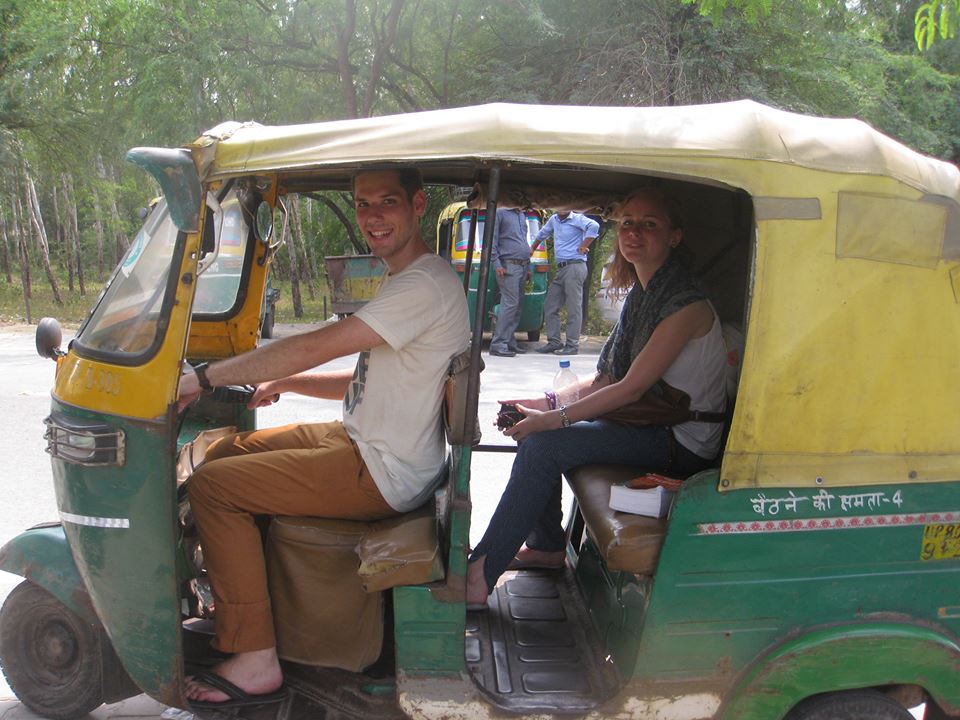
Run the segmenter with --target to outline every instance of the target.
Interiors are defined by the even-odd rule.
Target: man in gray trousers
[[[489,354],[500,357],[513,357],[517,354],[527,352],[517,344],[514,336],[520,321],[524,289],[530,264],[531,250],[528,239],[528,231],[525,213],[519,209],[497,209],[491,253],[491,265],[495,270],[500,293],[500,305],[494,333],[490,345]]]
[[[557,272],[548,288],[545,307],[547,343],[538,348],[536,352],[563,355],[577,355],[582,322],[582,293],[587,274],[587,253],[590,245],[599,234],[599,224],[584,214],[569,211],[553,214],[536,236],[533,246],[535,251],[548,235],[553,236]],[[563,306],[567,309],[566,342],[561,342],[560,311]]]

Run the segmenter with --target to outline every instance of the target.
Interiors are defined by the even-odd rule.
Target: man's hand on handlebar
[[[279,400],[280,393],[276,386],[276,381],[270,381],[261,384],[256,388],[252,397],[247,404],[247,409],[254,409],[260,407],[265,407],[271,405]]]
[[[191,365],[184,361],[182,373],[179,384],[178,393],[178,412],[181,412],[199,397],[201,390],[198,379]]]

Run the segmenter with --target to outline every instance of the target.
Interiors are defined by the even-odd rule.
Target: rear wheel
[[[899,703],[877,691],[869,690],[857,690],[816,696],[800,702],[787,716],[785,720],[913,720],[911,713]]]
[[[25,580],[9,594],[0,611],[0,666],[11,688],[24,705],[37,714],[55,720],[68,720],[85,715],[102,704],[102,629],[85,621],[42,588]]]
[[[541,334],[540,330],[531,330],[527,332],[528,341],[535,342],[539,341]]]

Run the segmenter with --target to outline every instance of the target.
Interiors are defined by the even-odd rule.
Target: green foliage
[[[661,105],[727,101],[747,97],[781,108],[820,115],[858,117],[922,152],[950,159],[960,156],[960,43],[938,41],[952,36],[960,16],[960,0],[623,0],[367,0],[296,0],[291,2],[211,0],[0,0],[0,212],[9,222],[16,179],[13,171],[24,158],[34,178],[56,258],[64,257],[55,232],[63,219],[62,174],[70,175],[75,190],[85,268],[96,260],[96,222],[102,223],[111,266],[117,231],[132,237],[139,223],[136,211],[158,192],[152,180],[122,160],[127,148],[138,145],[176,146],[228,118],[278,124],[467,105],[494,101],[594,105]],[[305,241],[316,258],[350,251],[347,230],[327,205],[304,199],[301,211]],[[432,191],[422,234],[432,243],[436,215],[449,198],[445,190]],[[350,201],[335,193],[332,200],[351,218]],[[52,212],[56,188],[61,218]]]
[[[923,2],[917,9],[915,15],[915,37],[917,45],[921,50],[926,50],[932,47],[936,39],[949,39],[955,37],[957,26],[960,21],[960,0],[946,0],[939,2]]]
[[[732,7],[742,12],[749,23],[755,23],[762,17],[769,15],[773,8],[773,0],[732,0]],[[731,6],[731,0],[681,0],[685,4],[696,4],[701,14],[710,18],[716,24],[720,23],[727,8]]]

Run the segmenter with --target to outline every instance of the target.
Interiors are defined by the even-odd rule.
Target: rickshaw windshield
[[[118,361],[127,363],[144,358],[155,345],[164,326],[161,309],[164,305],[178,235],[178,231],[169,214],[165,200],[161,199],[147,219],[111,278],[100,301],[76,338],[78,348],[100,355],[109,355]]]
[[[471,221],[471,213],[468,209],[460,212],[456,226],[455,243],[455,251],[462,253],[466,252],[470,235]],[[541,228],[541,221],[539,216],[536,212],[528,211],[526,217],[528,230],[527,235],[528,242],[532,241]],[[475,262],[479,262],[479,251],[482,250],[485,219],[485,212],[480,212],[478,216],[478,225],[473,260]]]
[[[194,315],[220,315],[228,312],[235,307],[241,286],[242,275],[250,232],[239,200],[235,193],[231,193],[221,204],[223,214],[222,227],[217,258],[198,278],[193,308]]]

